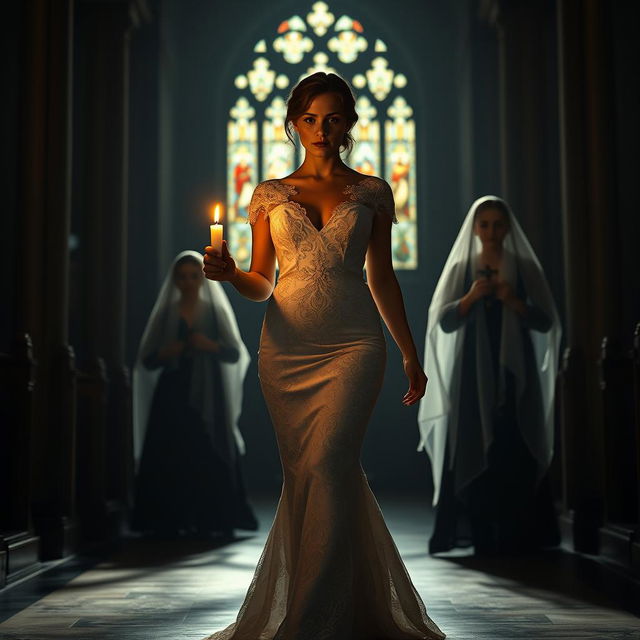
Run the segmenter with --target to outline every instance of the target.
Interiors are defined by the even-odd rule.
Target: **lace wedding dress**
[[[388,215],[395,219],[393,198],[388,184],[372,176],[344,189],[345,201],[338,205],[321,231],[312,224],[302,206],[290,198],[298,193],[294,186],[272,179],[257,186],[249,208],[249,222],[254,223],[259,214],[268,217],[281,274],[267,308],[261,335],[258,365],[260,382],[276,432],[284,474],[284,483],[275,519],[252,582],[235,623],[206,640],[383,640],[438,639],[446,637],[430,618],[404,566],[359,463],[362,440],[383,380],[386,350],[379,314],[362,272],[374,215]]]

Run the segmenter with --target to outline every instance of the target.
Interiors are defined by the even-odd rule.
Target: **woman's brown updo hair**
[[[285,130],[288,138],[295,144],[293,122],[306,113],[309,106],[317,96],[327,93],[335,93],[341,98],[344,114],[348,124],[348,128],[341,146],[350,153],[355,141],[349,132],[358,119],[355,109],[355,99],[353,93],[345,80],[333,73],[317,72],[301,80],[292,90],[287,102],[287,112],[285,120]]]

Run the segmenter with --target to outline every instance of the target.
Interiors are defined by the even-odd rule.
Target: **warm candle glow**
[[[214,224],[210,224],[210,229],[211,245],[218,253],[222,253],[223,225],[219,223],[221,204],[216,203],[213,210],[213,214]]]

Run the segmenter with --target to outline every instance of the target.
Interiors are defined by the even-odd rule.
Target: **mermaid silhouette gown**
[[[386,348],[379,313],[363,276],[363,267],[374,216],[387,215],[395,219],[393,198],[387,182],[370,176],[344,189],[345,201],[338,205],[321,231],[310,222],[303,207],[292,199],[296,188],[274,179],[257,186],[249,208],[249,222],[254,223],[259,215],[267,217],[281,272],[266,311],[261,334],[258,363],[260,383],[276,433],[284,474],[284,483],[274,522],[237,621],[226,629],[209,636],[207,640],[395,640],[444,638],[444,634],[429,617],[400,557],[360,465],[361,443],[382,383],[386,357]]]

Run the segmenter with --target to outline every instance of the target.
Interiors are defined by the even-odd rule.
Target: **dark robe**
[[[205,534],[212,533],[231,534],[234,528],[254,530],[259,526],[247,501],[239,461],[240,457],[234,442],[230,446],[225,417],[224,393],[219,362],[236,362],[239,356],[236,348],[220,345],[220,352],[211,355],[215,380],[210,393],[215,394],[213,433],[205,425],[201,417],[189,403],[193,358],[186,347],[177,366],[164,367],[154,391],[136,484],[136,495],[132,526],[135,530],[174,535],[180,532]],[[190,330],[184,319],[180,318],[176,339],[187,341]],[[143,364],[149,368],[161,366],[154,353]],[[223,453],[234,449],[236,454],[233,458]]]
[[[442,329],[447,332],[455,331],[467,322],[461,361],[460,392],[457,410],[458,429],[454,460],[450,460],[451,437],[447,443],[434,531],[429,542],[430,554],[473,545],[477,554],[493,554],[525,552],[559,544],[560,538],[548,475],[538,480],[538,464],[522,437],[517,418],[515,378],[506,370],[504,390],[496,400],[493,410],[493,439],[487,452],[487,469],[462,487],[457,472],[458,464],[470,446],[482,447],[476,366],[476,314],[473,308],[464,319],[458,312],[458,300],[444,308],[440,321]],[[527,302],[527,312],[521,320],[522,341],[527,378],[527,394],[540,400],[529,405],[539,406],[542,421],[542,399],[529,329],[548,332],[551,322],[541,310]],[[494,378],[498,389],[503,303],[491,297],[474,303],[485,307],[487,333],[481,338],[489,341]],[[516,293],[521,300],[527,300],[521,278],[517,280]],[[472,280],[467,274],[465,290],[469,289]]]

